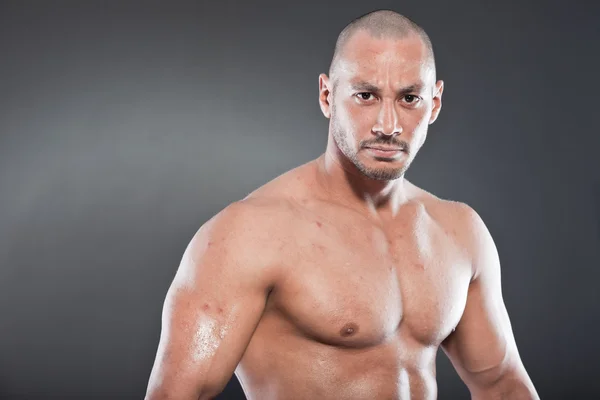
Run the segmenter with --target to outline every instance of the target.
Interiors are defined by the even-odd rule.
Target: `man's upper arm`
[[[147,399],[169,398],[184,399],[209,398],[219,393],[231,377],[249,342],[262,314],[269,290],[274,280],[272,258],[265,246],[256,246],[264,235],[264,229],[247,204],[233,204],[206,223],[196,234],[186,249],[174,280],[168,291],[163,308],[161,337],[147,392]]]
[[[489,395],[505,388],[497,383],[510,381],[507,387],[518,386],[519,393],[529,392],[530,396],[518,398],[538,398],[522,363],[517,349],[508,314],[502,298],[500,266],[498,252],[489,231],[477,213],[466,206],[467,245],[472,256],[473,276],[468,291],[467,301],[463,315],[455,331],[442,343],[442,347],[461,377],[475,397],[482,394]]]

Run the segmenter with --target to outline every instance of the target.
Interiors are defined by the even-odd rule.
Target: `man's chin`
[[[357,166],[364,175],[372,179],[379,180],[391,180],[400,178],[405,173],[407,166],[404,162],[390,161],[366,160],[366,161]]]
[[[363,165],[360,171],[366,176],[371,179],[378,180],[392,180],[400,178],[405,173],[405,168],[378,168],[368,167]]]

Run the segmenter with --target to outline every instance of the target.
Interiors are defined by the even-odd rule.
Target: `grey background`
[[[407,177],[436,195],[468,203],[480,213],[496,240],[503,267],[503,292],[522,357],[542,399],[599,398],[600,386],[595,369],[599,356],[600,323],[597,289],[600,276],[600,174],[598,123],[600,13],[596,2],[511,1],[499,2],[433,0],[425,2],[392,1],[246,2],[240,0],[215,2],[0,2],[0,399],[76,398],[142,399],[158,343],[162,301],[187,243],[199,226],[223,207],[290,168],[317,157],[325,149],[327,124],[317,104],[317,75],[327,69],[337,34],[349,20],[374,9],[391,8],[413,18],[429,32],[436,52],[439,78],[446,81],[443,110]],[[438,366],[439,399],[467,399],[468,392],[441,351]],[[243,399],[234,379],[219,398]]]

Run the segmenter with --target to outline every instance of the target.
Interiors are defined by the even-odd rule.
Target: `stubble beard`
[[[381,181],[387,181],[397,179],[403,176],[409,166],[409,161],[405,162],[400,168],[371,168],[362,163],[358,156],[359,148],[355,150],[350,144],[347,139],[348,135],[344,131],[342,127],[338,124],[336,119],[332,117],[331,129],[333,138],[337,146],[347,159],[352,162],[359,171],[368,178]]]

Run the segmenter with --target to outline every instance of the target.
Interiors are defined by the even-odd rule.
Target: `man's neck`
[[[317,159],[317,180],[321,186],[320,190],[324,193],[333,201],[360,210],[368,210],[370,214],[378,215],[382,213],[395,215],[400,206],[408,200],[408,183],[403,176],[393,180],[378,180],[367,177],[335,146],[328,145],[327,151]]]

